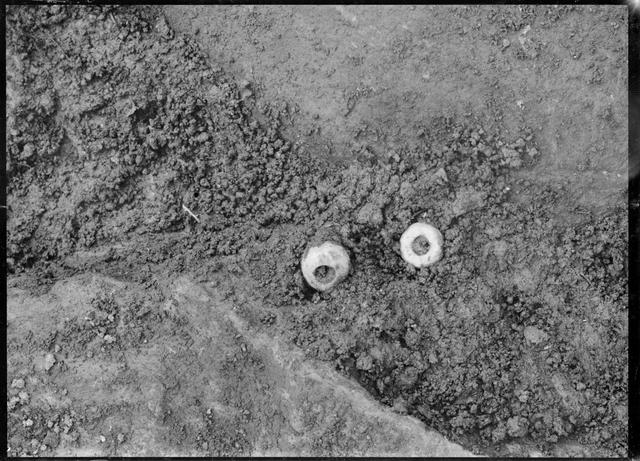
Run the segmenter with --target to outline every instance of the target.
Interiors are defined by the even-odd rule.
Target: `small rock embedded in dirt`
[[[22,151],[21,158],[26,160],[30,158],[35,152],[35,148],[33,144],[29,143],[27,143],[24,147]]]
[[[434,173],[434,177],[443,181],[446,182],[448,181],[448,177],[444,168],[440,168]]]
[[[548,340],[548,335],[543,331],[535,327],[531,326],[527,326],[524,330],[524,335],[527,341],[533,344],[537,344],[544,341]]]
[[[58,446],[59,442],[59,436],[53,431],[48,431],[43,441],[47,446],[51,448],[55,448]]]
[[[9,410],[11,411],[15,409],[18,403],[20,403],[20,398],[17,396],[13,396],[9,401],[7,405]]]
[[[116,338],[112,336],[107,334],[103,338],[106,343],[111,344],[116,341]]]
[[[246,88],[245,88],[240,91],[240,96],[243,101],[247,99],[253,95],[253,93],[250,89]]]
[[[48,353],[45,357],[44,362],[44,368],[47,372],[48,371],[53,367],[56,362],[56,360],[53,354],[52,353]]]
[[[482,191],[477,191],[472,188],[462,188],[456,194],[456,198],[451,207],[451,211],[454,217],[458,217],[471,211],[482,207],[486,198],[486,193]]]
[[[513,168],[518,168],[522,165],[522,161],[519,154],[517,150],[510,148],[504,147],[501,149],[501,153],[504,159],[502,163],[509,166]]]
[[[496,428],[491,431],[492,440],[495,442],[500,442],[505,439],[507,433],[507,429],[505,424],[501,421],[497,426]]]
[[[510,42],[507,38],[503,39],[502,44],[503,49],[505,49],[509,47],[510,46]]]
[[[11,388],[21,389],[24,388],[25,384],[23,379],[19,378],[12,380]]]
[[[62,424],[63,430],[65,434],[68,433],[72,426],[73,426],[74,422],[70,415],[69,414],[65,414],[62,419]]]
[[[512,437],[524,437],[527,433],[527,422],[525,419],[518,416],[515,416],[508,419],[506,424],[507,430],[508,435]]]
[[[373,203],[367,203],[362,207],[358,213],[356,218],[358,223],[363,224],[369,224],[374,226],[378,226],[382,225],[384,220],[381,208],[377,205]]]
[[[407,414],[407,405],[406,400],[401,397],[397,397],[394,401],[392,408],[393,411],[399,414]]]
[[[517,149],[522,149],[526,144],[524,139],[522,138],[518,138],[513,144],[512,148],[513,147]]]
[[[366,371],[371,369],[373,366],[373,360],[371,356],[367,354],[363,354],[358,357],[356,364],[356,366],[358,369]]]
[[[397,380],[397,384],[404,389],[408,389],[412,387],[417,381],[419,376],[419,370],[414,367],[407,367],[399,376]]]
[[[157,22],[155,26],[157,31],[162,37],[166,39],[170,39],[173,38],[174,33],[173,31],[169,26],[167,22],[165,17],[161,15]]]

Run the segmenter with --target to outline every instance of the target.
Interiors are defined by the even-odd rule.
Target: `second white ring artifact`
[[[442,257],[443,236],[434,226],[424,223],[418,222],[411,225],[402,235],[400,239],[400,249],[402,257],[406,262],[418,268],[425,267],[435,263]],[[418,254],[414,248],[414,243],[420,236],[427,240],[429,246],[427,251],[423,254]]]

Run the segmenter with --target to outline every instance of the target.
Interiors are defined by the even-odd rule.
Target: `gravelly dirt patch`
[[[233,298],[249,323],[288,339],[312,358],[327,361],[398,413],[414,415],[427,425],[475,452],[494,455],[530,453],[562,454],[562,446],[578,446],[588,454],[626,455],[627,355],[627,211],[622,190],[618,207],[602,213],[585,210],[583,220],[569,222],[557,213],[568,190],[560,184],[540,183],[513,174],[532,168],[543,154],[531,128],[508,140],[476,123],[445,117],[435,118],[418,142],[377,154],[362,148],[345,166],[291,145],[279,132],[288,109],[252,97],[204,58],[195,41],[174,33],[163,18],[141,9],[50,6],[7,9],[7,82],[8,264],[12,283],[35,294],[45,292],[55,280],[90,270],[143,284],[149,297],[120,306],[108,298],[96,298],[87,309],[88,321],[68,320],[38,348],[77,351],[80,363],[102,353],[120,367],[125,352],[175,327],[151,306],[164,301],[156,275],[189,273],[202,282],[225,273],[217,289]],[[60,435],[75,417],[91,425],[91,409],[71,404],[64,414],[29,413],[28,386],[53,386],[56,380],[30,382],[33,369],[19,375],[10,360],[8,376],[9,440],[15,456],[58,445]],[[304,284],[298,264],[309,239],[328,234],[345,246],[352,257],[353,273],[332,292],[320,295]],[[421,219],[441,229],[446,244],[442,261],[428,269],[412,270],[399,256],[398,238],[408,225]],[[189,449],[219,435],[220,421],[209,417],[205,430],[195,434],[184,424],[178,433]],[[219,455],[251,452],[250,435],[235,434]],[[36,347],[29,335],[8,343],[9,354],[29,354]],[[45,357],[41,370],[65,374]],[[113,419],[126,410],[125,401],[107,412]],[[180,362],[186,373],[200,373],[196,363]],[[176,339],[175,347],[188,355],[189,345]],[[110,449],[126,442],[115,433]],[[252,299],[259,304],[253,311],[241,306]],[[231,376],[243,368],[231,363]],[[96,257],[95,248],[108,249]]]

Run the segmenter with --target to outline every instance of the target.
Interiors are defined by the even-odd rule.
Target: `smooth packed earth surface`
[[[625,6],[225,6],[101,7],[57,6],[7,6],[6,90],[7,254],[7,412],[9,456],[201,456],[214,455],[625,456],[627,451],[627,10]],[[335,240],[350,252],[351,274],[331,292],[315,293],[300,275],[300,259],[310,241]],[[445,237],[441,262],[420,271],[408,266],[399,255],[399,235],[416,220],[433,224]]]

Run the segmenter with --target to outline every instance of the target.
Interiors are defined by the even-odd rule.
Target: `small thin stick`
[[[200,223],[200,221],[194,213],[190,210],[183,204],[182,203],[182,208],[193,217],[196,221],[196,222]]]
[[[589,287],[592,287],[591,283],[589,281],[585,275],[581,273],[579,273],[573,269],[572,270],[576,276],[578,276],[584,279],[586,283],[587,283]]]
[[[58,41],[54,38],[52,38],[52,40],[56,45],[61,52],[68,58],[70,58],[69,54],[64,50]]]

